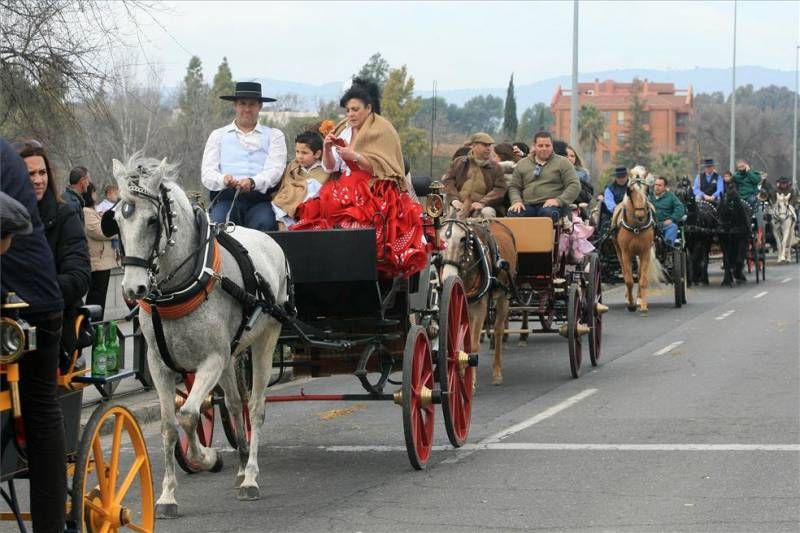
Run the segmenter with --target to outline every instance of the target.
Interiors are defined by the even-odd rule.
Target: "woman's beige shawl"
[[[395,180],[402,191],[407,189],[400,139],[398,133],[389,121],[372,112],[359,129],[351,145],[352,149],[367,159],[372,167],[374,179]],[[334,132],[338,136],[349,124],[345,120],[338,124]]]

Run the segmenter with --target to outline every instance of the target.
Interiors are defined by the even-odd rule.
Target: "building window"
[[[605,141],[609,140],[610,136],[609,132],[607,131],[603,131],[602,137],[604,141]]]
[[[602,154],[602,160],[605,165],[609,164],[611,159],[610,157],[610,153],[608,150],[604,150]]]
[[[650,120],[650,113],[649,111],[646,111],[642,112],[642,120],[643,124],[649,126]]]
[[[626,136],[625,132],[621,132],[617,134],[617,142],[618,144],[622,144],[625,142]]]
[[[681,128],[686,127],[688,126],[689,118],[689,114],[687,113],[676,113],[676,127]]]
[[[687,143],[688,139],[688,133],[684,132],[677,132],[676,135],[676,145],[681,146],[685,145]]]
[[[617,124],[620,125],[624,125],[625,121],[625,112],[623,111],[618,111],[617,114]]]
[[[605,124],[609,124],[611,120],[611,113],[608,111],[603,111],[602,114],[603,120]]]

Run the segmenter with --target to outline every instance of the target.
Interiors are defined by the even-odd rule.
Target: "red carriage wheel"
[[[597,366],[601,355],[602,335],[602,317],[604,310],[599,310],[599,306],[603,306],[602,299],[602,290],[600,264],[597,254],[592,253],[586,257],[585,268],[588,268],[585,309],[585,323],[590,329],[588,335],[589,355],[592,366]]]
[[[213,439],[214,423],[214,404],[210,400],[204,401],[200,411],[200,415],[196,430],[200,443],[204,446],[210,446]],[[188,458],[188,437],[178,423],[178,440],[175,446],[174,455],[179,466],[186,472],[191,474],[200,471],[199,466],[191,463]],[[194,373],[186,373],[184,376],[184,384],[176,386],[176,402],[175,409],[177,413],[180,408],[188,397],[194,382]]]
[[[422,326],[412,326],[407,335],[403,359],[403,378],[399,401],[402,406],[404,433],[408,457],[413,467],[418,470],[423,469],[427,464],[432,448],[434,420],[433,389],[434,383],[430,347],[426,331]]]
[[[574,284],[569,287],[568,292],[567,327],[567,337],[569,352],[570,368],[572,377],[577,379],[580,375],[580,371],[582,356],[581,336],[579,330],[580,319],[583,315],[578,286]]]
[[[475,369],[467,355],[473,351],[471,336],[467,301],[460,278],[455,275],[446,279],[443,285],[440,307],[438,351],[437,356],[437,376],[442,392],[442,407],[445,426],[449,441],[455,447],[463,446],[470,430],[472,400],[475,376]]]

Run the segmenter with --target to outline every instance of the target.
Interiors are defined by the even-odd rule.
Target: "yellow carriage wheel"
[[[72,489],[72,519],[82,532],[102,533],[122,531],[152,532],[155,528],[154,495],[150,461],[142,431],[134,415],[125,406],[104,404],[97,407],[83,431],[75,465]],[[107,423],[111,429],[111,435],[101,436],[101,430]],[[110,447],[107,451],[103,449],[104,444]]]

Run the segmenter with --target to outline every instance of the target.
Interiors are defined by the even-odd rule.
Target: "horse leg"
[[[619,256],[625,287],[625,294],[626,308],[631,312],[635,310],[636,308],[633,297],[633,283],[632,262],[628,257],[620,253]]]
[[[491,295],[487,294],[477,302],[470,304],[468,309],[470,322],[470,333],[472,337],[472,345],[479,348],[480,344],[478,343],[481,327],[486,321],[486,317],[488,309],[488,301]]]
[[[525,332],[520,334],[519,340],[518,342],[518,346],[523,347],[527,346],[528,336],[527,331],[529,327],[529,315],[528,311],[523,311],[522,313],[521,330],[524,330]]]
[[[147,358],[154,386],[157,392],[160,406],[161,422],[162,449],[165,467],[161,494],[156,503],[156,517],[161,518],[178,518],[178,506],[175,496],[175,491],[177,483],[175,472],[175,464],[174,449],[178,440],[178,430],[175,412],[175,381],[176,375],[173,371],[166,367],[160,357],[150,349],[147,349]]]
[[[495,338],[501,340],[504,333],[507,317],[509,310],[509,301],[507,295],[503,292],[499,292],[496,301],[496,314],[494,326]],[[502,342],[495,342],[493,365],[493,385],[501,385],[503,380],[502,369]]]
[[[259,474],[258,453],[260,430],[265,420],[266,408],[265,398],[267,388],[272,371],[272,359],[282,326],[275,320],[270,318],[263,333],[251,344],[252,356],[252,390],[248,403],[251,425],[251,437],[249,445],[249,455],[237,496],[238,500],[255,500],[261,497],[257,480]]]
[[[195,380],[191,390],[184,404],[178,411],[178,422],[188,437],[187,459],[192,463],[198,465],[200,470],[206,470],[216,472],[220,471],[222,467],[222,459],[214,448],[201,445],[195,428],[199,422],[201,407],[219,381],[224,367],[224,360],[222,356],[211,353],[195,372]]]
[[[249,443],[246,439],[243,415],[243,408],[242,399],[240,395],[235,368],[232,357],[230,364],[226,365],[220,377],[219,383],[223,390],[225,403],[235,430],[236,436],[237,451],[239,459],[239,464],[235,484],[236,489],[240,486],[244,478],[244,472],[247,462],[249,454]]]
[[[648,249],[639,255],[639,268],[638,291],[638,298],[639,311],[642,313],[647,313],[648,311],[647,295],[649,266],[651,261],[651,254]]]

